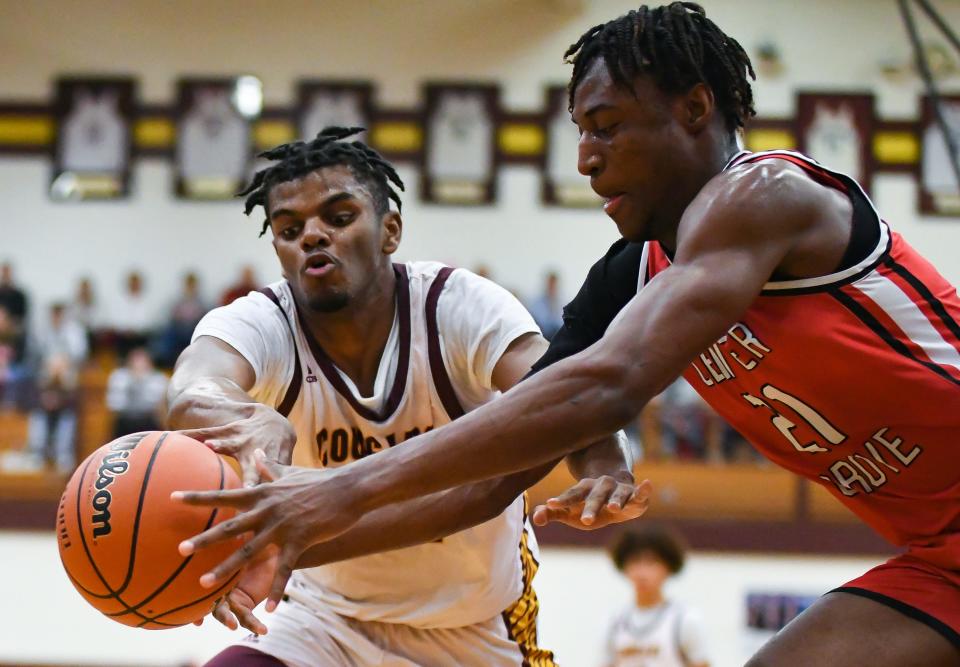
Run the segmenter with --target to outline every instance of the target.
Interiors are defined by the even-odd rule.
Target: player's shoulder
[[[285,280],[269,284],[260,290],[252,291],[228,304],[211,310],[203,319],[225,323],[235,321],[268,327],[283,323],[286,318],[285,311],[291,302],[292,296]]]
[[[714,206],[723,205],[735,210],[741,215],[753,210],[765,213],[778,212],[780,217],[795,210],[808,214],[812,204],[829,189],[845,189],[846,184],[837,178],[836,174],[805,155],[791,151],[766,151],[746,155],[711,179],[697,197],[705,196],[710,199]]]
[[[413,261],[405,263],[408,278],[412,283],[419,282],[428,288],[436,284],[439,279],[443,279],[443,293],[483,291],[494,289],[502,289],[495,283],[467,269],[460,267],[453,267],[438,261]]]
[[[429,284],[441,274],[445,269],[450,270],[453,268],[439,261],[421,260],[417,261],[409,261],[402,263],[408,279],[412,282],[421,282]]]
[[[779,159],[772,155],[757,160],[739,163],[724,169],[707,182],[683,213],[678,229],[677,263],[681,262],[694,249],[748,243],[787,242],[794,243],[803,235],[816,230],[837,205],[835,188],[825,179],[827,171],[799,158]]]

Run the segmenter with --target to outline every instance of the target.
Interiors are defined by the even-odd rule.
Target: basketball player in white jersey
[[[705,642],[705,632],[700,616],[696,611],[677,601],[666,598],[663,589],[667,579],[681,571],[685,558],[684,547],[676,536],[662,528],[647,526],[640,530],[624,532],[613,546],[611,555],[615,565],[633,585],[634,599],[631,605],[617,616],[611,626],[608,637],[606,667],[709,667]]]
[[[401,236],[400,214],[389,209],[389,198],[400,200],[387,181],[403,187],[392,167],[364,144],[340,142],[360,129],[329,128],[311,142],[284,145],[264,155],[280,162],[257,174],[248,190],[247,211],[262,204],[285,279],[209,313],[197,327],[192,344],[178,360],[170,394],[170,424],[241,460],[246,483],[256,482],[258,468],[270,480],[272,467],[253,453],[260,448],[272,459],[307,468],[338,467],[396,445],[459,417],[519,382],[546,346],[532,318],[509,292],[471,273],[428,262],[390,263]],[[364,517],[343,539],[319,545],[301,555],[284,599],[265,627],[251,611],[266,596],[276,568],[278,550],[268,550],[245,570],[238,585],[217,607],[214,616],[232,628],[242,624],[255,633],[211,660],[210,666],[423,665],[553,665],[551,653],[536,647],[537,600],[530,583],[537,566],[535,540],[526,523],[522,491],[553,467],[546,466],[389,507]],[[572,493],[579,502],[566,522],[582,528],[638,516],[646,507],[646,486],[636,494],[626,455],[615,439],[598,442],[567,462],[583,481]]]

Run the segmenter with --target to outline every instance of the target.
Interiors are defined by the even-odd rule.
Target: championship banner
[[[829,169],[848,175],[859,183],[869,193],[874,169],[872,155],[871,139],[875,130],[874,96],[869,94],[843,94],[808,92],[800,92],[797,97],[797,121],[800,152],[812,157]]]
[[[232,198],[245,182],[252,164],[252,120],[259,116],[262,108],[262,97],[259,81],[251,76],[221,79],[182,79],[178,84],[177,117],[177,138],[175,154],[175,188],[178,195],[185,198],[211,200]]]
[[[300,139],[307,141],[314,139],[323,128],[331,126],[371,128],[373,120],[372,85],[368,83],[304,80],[298,84],[297,128]],[[350,139],[368,143],[367,131]]]
[[[57,81],[53,113],[56,129],[52,150],[53,166],[49,195],[56,201],[124,198],[129,192],[135,89],[133,78],[62,78]]]
[[[499,92],[495,86],[464,84],[427,84],[426,89],[425,125],[426,123],[423,175],[421,180],[422,198],[427,202],[463,205],[475,205],[491,203],[495,198],[495,177],[498,164],[497,137],[496,133]]]
[[[588,178],[579,173],[578,168],[579,133],[575,124],[571,122],[568,106],[568,95],[565,87],[555,86],[547,90],[547,126],[546,167],[543,174],[543,200],[546,204],[570,207],[583,207],[592,208],[601,206],[601,198],[593,192]]]

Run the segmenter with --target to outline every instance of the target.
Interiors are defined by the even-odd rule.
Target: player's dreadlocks
[[[247,216],[258,205],[267,210],[269,192],[275,185],[297,179],[311,172],[324,167],[343,165],[349,167],[354,175],[370,189],[378,214],[382,215],[389,210],[389,198],[401,209],[401,199],[390,183],[403,191],[405,187],[392,165],[383,158],[378,152],[359,141],[342,142],[346,138],[364,131],[362,127],[327,127],[320,132],[314,140],[307,142],[299,141],[281,145],[258,155],[278,162],[256,173],[250,183],[238,196],[248,195],[245,202],[245,212]],[[260,236],[265,234],[270,225],[269,214],[263,224]]]
[[[746,75],[756,79],[749,57],[738,42],[724,33],[706,17],[704,9],[695,2],[674,2],[652,9],[645,5],[618,18],[591,28],[564,53],[565,61],[574,65],[568,92],[571,112],[576,88],[595,57],[602,56],[616,84],[633,91],[633,78],[641,74],[650,74],[659,88],[667,93],[683,93],[700,81],[709,86],[730,130],[744,126],[746,120],[754,114],[752,89]]]

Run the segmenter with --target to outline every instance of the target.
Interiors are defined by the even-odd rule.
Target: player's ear
[[[691,134],[697,134],[706,129],[713,118],[716,108],[714,95],[710,87],[702,83],[697,83],[680,98],[681,106],[679,110],[683,124]]]
[[[382,252],[388,255],[393,254],[398,249],[402,236],[402,219],[399,213],[394,211],[390,211],[381,218],[381,222],[383,231],[382,242]]]

